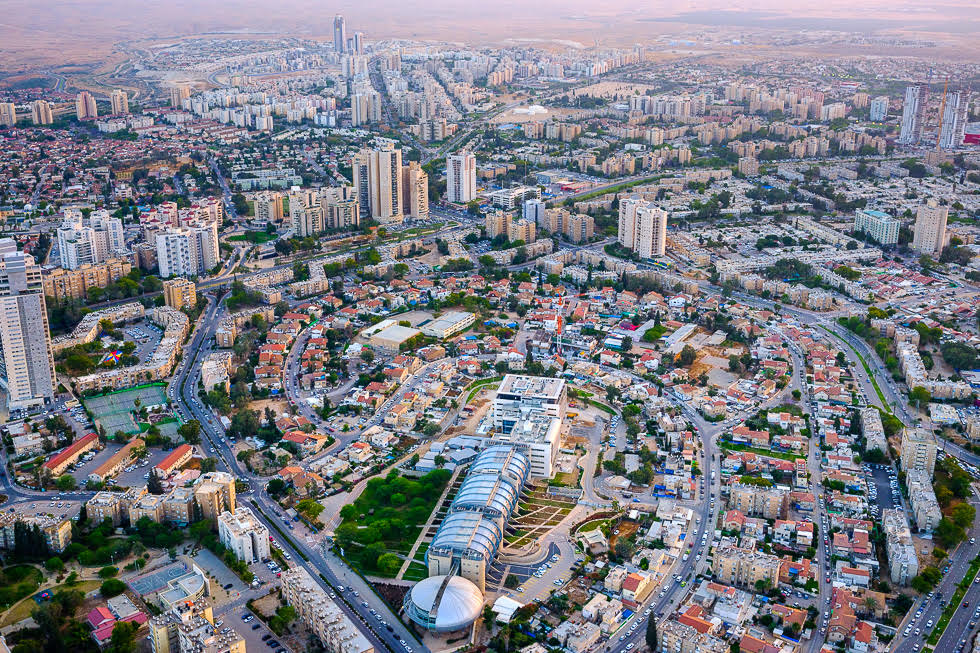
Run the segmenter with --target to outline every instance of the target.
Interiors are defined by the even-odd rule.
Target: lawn
[[[32,596],[28,596],[15,605],[10,610],[0,622],[0,627],[5,627],[16,623],[30,616],[32,612],[38,605]],[[63,584],[50,589],[52,594],[62,590],[72,590],[79,591],[86,594],[100,587],[101,581],[93,580],[88,581],[80,581],[70,587]]]
[[[254,244],[263,244],[275,239],[278,236],[274,233],[271,234],[264,231],[247,231],[244,233],[227,237],[227,241],[236,242],[248,242]]]
[[[798,454],[779,452],[753,447],[746,445],[720,440],[718,443],[720,448],[733,451],[742,451],[755,453],[761,456],[780,459],[793,462],[801,458],[806,458],[806,454],[802,453]]]
[[[433,511],[451,476],[449,470],[437,469],[418,479],[404,477],[393,471],[385,477],[372,478],[363,492],[353,504],[348,504],[341,509],[342,522],[335,532],[335,540],[347,559],[364,574],[394,577],[403,565],[403,559],[395,553],[407,554],[419,536],[423,526]]]
[[[35,592],[43,579],[43,575],[41,571],[30,565],[16,565],[4,568],[0,574],[0,607],[6,607]]]
[[[502,376],[498,376],[492,378],[475,381],[471,384],[471,390],[468,395],[464,406],[469,403],[478,392],[485,387],[491,385],[499,385],[503,378]]]
[[[821,324],[823,329],[843,342],[850,348],[853,353],[857,356],[865,370],[868,377],[885,411],[892,414],[892,411],[879,386],[874,376],[870,367],[865,359],[851,344],[834,332]]]

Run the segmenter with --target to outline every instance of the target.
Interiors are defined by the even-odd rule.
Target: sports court
[[[140,429],[133,414],[136,409],[135,401],[139,399],[140,407],[148,407],[166,404],[165,386],[160,385],[148,385],[99,396],[87,398],[83,400],[85,406],[91,413],[96,423],[104,428],[106,434],[112,434],[118,431],[128,434],[140,433]]]
[[[166,587],[169,582],[178,578],[188,573],[186,566],[177,562],[154,572],[140,576],[129,581],[129,585],[132,590],[140,596],[144,596],[150,594]]]

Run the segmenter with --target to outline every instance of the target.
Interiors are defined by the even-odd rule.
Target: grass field
[[[0,627],[5,627],[16,623],[30,617],[31,613],[38,605],[32,595],[25,598],[13,606],[0,622]],[[100,587],[101,581],[92,580],[90,581],[81,581],[70,587],[68,587],[62,584],[51,588],[52,593],[62,590],[75,590],[87,593]]]

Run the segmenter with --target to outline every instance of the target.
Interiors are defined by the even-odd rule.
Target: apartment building
[[[712,564],[712,571],[722,582],[733,585],[747,587],[754,587],[760,580],[772,587],[778,586],[781,561],[777,557],[759,552],[729,545],[720,547],[715,553]]]
[[[220,541],[240,559],[246,562],[260,561],[270,556],[269,533],[268,529],[260,522],[249,508],[241,506],[234,513],[227,511],[223,512],[218,519],[218,530]]]
[[[246,644],[244,638],[230,627],[219,629],[215,624],[212,606],[207,599],[199,598],[195,600],[186,600],[175,602],[169,611],[151,618],[149,622],[149,637],[152,653],[246,653]]]
[[[913,469],[906,474],[906,485],[908,490],[911,515],[918,529],[927,532],[934,530],[938,525],[943,516],[932,486],[931,476],[923,470]]]
[[[935,436],[927,430],[918,428],[905,428],[903,431],[901,447],[901,468],[907,473],[913,470],[923,471],[931,479],[934,473],[936,459],[937,445]]]
[[[620,201],[618,229],[618,241],[622,246],[635,252],[642,258],[648,258],[664,256],[666,252],[667,212],[655,205],[635,196]]]
[[[399,223],[403,221],[405,213],[403,202],[402,175],[402,151],[395,148],[392,143],[386,142],[372,149],[364,148],[355,154],[352,161],[355,191],[358,199],[362,218],[372,218],[383,224]]]
[[[274,223],[278,224],[282,222],[284,217],[283,206],[283,197],[282,193],[270,190],[257,192],[252,199],[254,210],[255,219],[261,222]]]
[[[0,126],[15,126],[17,121],[16,106],[13,102],[0,102]]]
[[[336,604],[306,570],[301,567],[294,567],[283,572],[280,580],[283,601],[294,607],[299,617],[327,650],[333,653],[373,653],[374,648],[359,628]]]
[[[465,151],[448,155],[446,159],[447,192],[447,201],[451,203],[465,204],[476,199],[477,184],[476,159],[472,153]]]
[[[947,243],[947,232],[948,206],[941,205],[934,199],[929,199],[926,204],[918,208],[913,235],[912,249],[922,254],[933,255],[941,254]]]
[[[205,275],[220,262],[218,242],[217,222],[207,223],[168,229],[156,235],[157,261],[161,277],[167,278],[172,276],[195,277]]]
[[[787,513],[789,492],[785,489],[735,483],[730,488],[728,505],[730,509],[737,510],[746,515],[762,517],[766,519],[784,519]]]
[[[404,208],[404,215],[406,219],[424,220],[429,218],[428,176],[417,161],[412,161],[401,169],[402,178],[401,183],[403,195],[402,204]]]
[[[36,100],[31,105],[31,111],[32,121],[34,125],[48,125],[54,122],[52,109],[50,103],[44,100]]]
[[[855,218],[853,226],[853,231],[865,233],[881,245],[897,245],[901,221],[884,212],[870,209],[858,209],[855,214]]]
[[[0,385],[6,393],[8,411],[45,405],[54,399],[56,386],[54,362],[40,266],[36,265],[32,256],[17,251],[15,240],[3,237],[0,241]]]
[[[116,452],[89,474],[88,479],[97,483],[101,483],[117,474],[126,466],[131,463],[140,450],[145,450],[145,441],[140,438],[134,438],[124,445],[120,450]]]
[[[83,120],[94,119],[98,117],[98,110],[95,98],[87,91],[81,91],[76,98],[76,116],[78,120]]]
[[[100,263],[85,263],[74,269],[56,268],[44,271],[42,279],[45,296],[60,301],[72,299],[85,299],[89,289],[94,287],[103,288],[129,274],[132,269],[132,263],[126,258],[110,258]]]
[[[39,528],[49,553],[61,553],[70,545],[72,537],[72,521],[65,517],[53,517],[45,515],[27,515],[5,512],[0,515],[0,549],[7,550],[13,550],[16,546],[18,523],[31,529],[35,526]]]
[[[904,512],[899,509],[884,509],[882,513],[882,523],[885,534],[890,577],[892,582],[907,586],[914,577],[918,575],[918,561],[916,551]]]
[[[235,479],[231,474],[224,472],[209,472],[201,476],[195,487],[194,497],[199,507],[202,518],[216,522],[221,514],[226,511],[233,513],[237,511]]]
[[[166,305],[174,309],[179,310],[184,308],[193,309],[197,304],[196,284],[188,279],[179,277],[163,281],[163,290]]]
[[[130,113],[128,98],[128,94],[123,89],[114,89],[110,95],[111,113],[114,115],[125,115]]]

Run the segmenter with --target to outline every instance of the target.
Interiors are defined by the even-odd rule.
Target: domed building
[[[405,597],[404,606],[405,612],[412,621],[426,629],[436,632],[450,632],[468,628],[480,615],[483,605],[483,594],[474,583],[462,577],[454,576],[432,576],[417,583]]]

